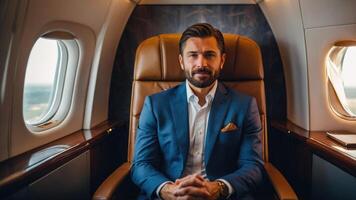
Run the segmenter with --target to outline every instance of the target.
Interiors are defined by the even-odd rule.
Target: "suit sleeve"
[[[232,173],[222,177],[221,178],[229,182],[233,186],[234,190],[233,196],[237,198],[244,196],[244,195],[253,191],[257,188],[262,181],[263,177],[262,170],[263,172],[262,148],[261,137],[262,131],[260,118],[258,108],[254,97],[250,102],[247,110],[243,124],[242,131],[242,138],[240,150],[239,155],[237,162],[238,169]]]
[[[150,97],[146,97],[142,111],[140,117],[139,124],[137,130],[136,141],[135,145],[134,158],[131,173],[132,178],[133,182],[141,188],[146,194],[150,198],[156,197],[155,192],[158,186],[165,182],[170,180],[165,177],[158,169],[162,158],[162,154],[160,148],[158,140],[157,131],[157,122],[153,112],[152,105]]]

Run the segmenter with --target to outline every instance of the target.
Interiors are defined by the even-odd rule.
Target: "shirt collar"
[[[213,83],[214,85],[206,96],[205,98],[207,102],[211,102],[214,98],[216,93],[217,86],[218,81],[217,80]],[[190,100],[195,97],[196,99],[198,98],[194,93],[191,88],[188,82],[188,80],[186,80],[186,84],[187,100],[188,104]]]

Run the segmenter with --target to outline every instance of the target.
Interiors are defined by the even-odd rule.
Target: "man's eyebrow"
[[[203,53],[212,53],[216,54],[217,52],[213,50],[208,50]]]
[[[212,50],[208,50],[203,52],[202,53],[218,53],[216,51]],[[199,51],[188,51],[187,53],[189,54],[190,53],[201,53]]]

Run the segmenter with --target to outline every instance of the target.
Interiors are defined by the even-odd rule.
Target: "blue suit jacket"
[[[205,164],[207,176],[211,181],[219,178],[224,179],[231,184],[235,192],[233,198],[237,198],[242,196],[256,188],[262,180],[262,174],[263,164],[262,157],[261,126],[258,108],[254,98],[234,91],[219,83],[212,105],[209,118],[204,152]],[[137,131],[134,158],[131,174],[133,182],[141,188],[148,199],[156,196],[155,191],[159,185],[166,181],[174,181],[181,177],[184,169],[189,148],[189,131],[188,106],[186,94],[186,87],[184,83],[171,89],[146,97],[141,114]],[[222,134],[221,129],[231,122],[239,128],[237,130]]]

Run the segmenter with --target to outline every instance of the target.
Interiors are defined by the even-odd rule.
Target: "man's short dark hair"
[[[211,37],[211,36],[215,38],[217,42],[219,50],[220,50],[221,54],[225,53],[225,48],[224,39],[222,33],[211,25],[207,23],[197,23],[187,28],[183,33],[180,39],[179,44],[179,48],[180,54],[183,54],[183,49],[187,40],[192,37],[197,37],[202,38]]]

